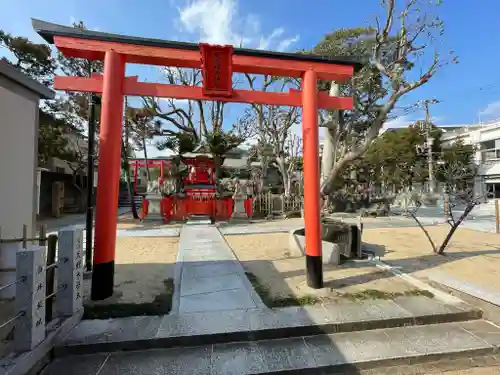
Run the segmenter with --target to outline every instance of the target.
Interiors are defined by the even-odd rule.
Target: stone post
[[[148,189],[147,194],[145,198],[148,202],[148,213],[144,220],[152,220],[161,221],[162,219],[161,206],[162,196],[159,183],[158,181],[148,182]]]
[[[83,229],[79,228],[71,227],[59,231],[57,279],[58,283],[55,308],[57,316],[71,316],[83,308]]]
[[[242,192],[240,183],[239,179],[235,179],[234,184],[235,190],[233,195],[234,205],[234,209],[230,221],[241,220],[245,221],[249,219],[248,218],[244,205],[245,198],[245,194]]]
[[[17,314],[21,314],[16,321],[14,340],[15,349],[18,353],[32,350],[41,342],[45,339],[45,282],[46,278],[45,271],[45,247],[36,245],[32,245],[27,249],[20,250],[17,254],[17,279],[21,280],[16,286],[16,297],[15,302]]]

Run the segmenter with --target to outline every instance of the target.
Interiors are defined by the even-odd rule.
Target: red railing
[[[161,212],[165,222],[176,221],[183,221],[187,219],[189,215],[206,215],[214,218],[219,221],[224,221],[230,219],[234,208],[234,200],[230,197],[217,199],[207,194],[205,195],[193,195],[183,198],[164,197],[160,204]],[[252,203],[253,199],[249,198],[244,201],[244,206],[248,217],[252,218]],[[143,218],[147,215],[148,209],[148,203],[145,199],[143,202]]]

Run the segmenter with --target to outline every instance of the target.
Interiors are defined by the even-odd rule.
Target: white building
[[[466,144],[474,145],[476,149],[475,163],[479,168],[475,183],[475,193],[482,196],[488,194],[489,197],[493,197],[500,198],[500,119],[496,121],[477,125],[464,125],[441,128],[445,131],[442,136],[443,147],[447,144],[453,144],[456,140],[460,139]]]
[[[56,93],[22,73],[4,61],[0,61],[0,177],[0,226],[2,239],[19,239],[23,233],[23,226],[26,225],[28,237],[33,238],[36,232],[37,190],[37,182],[36,173],[38,149],[39,103],[40,99],[52,99]],[[21,248],[22,242],[5,242],[0,244],[0,285],[7,285],[16,279],[16,252]],[[15,294],[15,285],[0,291],[0,298],[12,298]]]

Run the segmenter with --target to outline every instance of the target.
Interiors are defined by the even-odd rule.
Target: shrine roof
[[[237,169],[246,168],[248,163],[247,162],[247,158],[240,158],[236,159],[232,158],[225,158],[225,159],[222,165],[223,168],[233,169]]]
[[[34,29],[44,40],[50,44],[54,44],[54,37],[59,36],[91,40],[121,43],[145,46],[159,47],[184,50],[200,50],[199,43],[194,43],[173,41],[151,38],[136,37],[95,31],[65,26],[52,23],[32,18],[32,25]],[[240,48],[234,48],[232,52],[236,55],[299,61],[326,63],[353,66],[355,71],[361,69],[364,63],[361,59],[353,57],[335,57],[315,55],[300,53],[290,53]]]
[[[186,152],[188,153],[183,153],[181,156],[184,158],[191,158],[202,157],[206,158],[213,159],[213,155],[210,153],[204,153],[190,152]]]
[[[43,99],[53,99],[55,96],[55,92],[32,78],[19,70],[7,62],[0,60],[0,75],[22,86],[27,89],[36,94]]]

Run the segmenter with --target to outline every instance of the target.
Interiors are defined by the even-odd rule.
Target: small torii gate
[[[64,56],[92,60],[104,60],[104,74],[88,78],[59,76],[55,77],[54,86],[56,90],[96,93],[102,94],[101,105],[99,162],[95,226],[94,259],[91,294],[92,300],[103,300],[113,295],[115,253],[120,169],[122,127],[124,96],[150,96],[197,100],[206,100],[286,106],[302,106],[303,134],[304,194],[304,214],[306,238],[306,268],[308,285],[314,288],[323,287],[320,209],[320,185],[318,109],[353,109],[353,100],[349,97],[331,97],[325,92],[317,92],[318,79],[342,82],[351,77],[360,63],[350,58],[339,58],[334,60],[319,56],[262,51],[205,44],[186,43],[133,37],[78,29],[32,19],[33,28],[49,43],[55,45]],[[158,65],[202,69],[203,87],[198,87],[141,82],[136,77],[125,77],[125,67],[127,63]],[[302,90],[291,90],[287,93],[234,90],[232,84],[232,72],[302,78]]]

